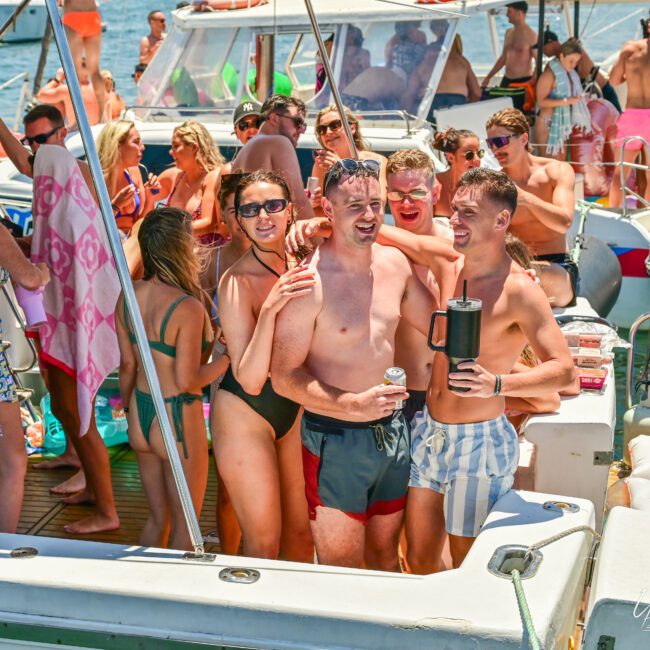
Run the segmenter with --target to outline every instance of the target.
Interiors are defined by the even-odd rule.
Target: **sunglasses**
[[[239,214],[245,218],[249,218],[258,217],[262,209],[268,214],[273,214],[281,212],[286,209],[288,203],[287,199],[271,199],[261,203],[250,203],[239,206]]]
[[[480,160],[484,157],[485,153],[486,152],[482,149],[476,150],[478,151],[469,150],[464,153],[464,157],[466,161],[472,161],[475,157]]]
[[[57,126],[49,132],[35,135],[30,137],[26,136],[19,141],[24,145],[30,146],[34,143],[41,145],[45,144],[49,138],[55,134],[59,130],[64,127],[60,126]]]
[[[517,138],[521,134],[512,134],[507,136],[502,136],[488,137],[486,140],[487,144],[490,149],[500,149],[508,145],[513,138]]]
[[[332,166],[327,173],[323,188],[323,193],[325,193],[330,182],[339,178],[343,175],[355,175],[363,170],[377,178],[379,177],[380,163],[374,159],[366,160],[341,159]]]
[[[287,115],[280,113],[276,113],[279,117],[291,120],[294,124],[297,129],[302,131],[306,129],[307,123],[302,117]]]
[[[388,192],[387,196],[389,200],[394,201],[401,201],[405,198],[408,197],[413,200],[420,200],[424,199],[428,196],[429,192],[423,189],[415,189],[409,192],[404,192],[397,190]]]
[[[316,127],[316,131],[318,135],[322,136],[326,134],[328,130],[335,132],[340,130],[343,125],[342,120],[338,119],[330,122],[326,124],[321,124]]]
[[[247,130],[250,128],[254,128],[259,129],[261,125],[261,118],[257,118],[249,121],[245,119],[240,120],[237,124],[237,128],[242,132]]]

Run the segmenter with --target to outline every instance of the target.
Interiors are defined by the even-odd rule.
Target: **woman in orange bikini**
[[[96,0],[63,0],[63,13],[62,20],[77,74],[81,79],[84,60],[87,72],[90,77],[99,107],[99,115],[103,115],[105,100],[105,86],[100,71],[100,59],[102,35],[101,17],[99,13]]]
[[[185,210],[193,216],[193,231],[195,236],[202,245],[219,246],[227,242],[229,235],[228,230],[221,217],[218,198],[222,168],[224,161],[222,156],[205,126],[195,121],[185,121],[173,131],[170,154],[174,160],[176,166],[163,172],[159,178],[161,189],[160,199],[167,197],[167,205]]]

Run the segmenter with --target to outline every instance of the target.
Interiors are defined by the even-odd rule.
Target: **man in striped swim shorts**
[[[504,173],[478,168],[469,171],[462,177],[452,204],[453,213],[450,221],[454,231],[454,249],[464,256],[457,264],[455,282],[441,284],[441,304],[445,305],[448,298],[463,295],[463,281],[468,281],[468,296],[482,300],[479,358],[459,364],[457,372],[448,373],[448,361],[443,353],[435,353],[426,409],[415,418],[411,435],[411,470],[406,518],[408,548],[407,559],[411,572],[425,574],[440,570],[442,549],[447,531],[454,568],[461,564],[492,507],[511,488],[518,463],[518,436],[504,415],[504,396],[521,396],[559,391],[573,383],[574,369],[566,342],[555,321],[545,294],[506,253],[505,236],[517,204],[517,188]],[[526,343],[530,343],[540,361],[539,365],[523,373],[509,374]],[[435,343],[444,346],[446,333],[440,328],[434,332]]]

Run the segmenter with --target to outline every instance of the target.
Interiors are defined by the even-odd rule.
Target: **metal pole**
[[[29,99],[30,94],[29,83],[29,73],[23,73],[24,77],[20,92],[14,123],[14,131],[16,132],[19,130],[25,102]]]
[[[98,157],[90,126],[86,113],[72,57],[55,0],[46,0],[47,7],[55,39],[66,78],[79,129],[99,201],[99,205],[116,265],[126,304],[128,308],[143,366],[154,404],[155,409],[181,502],[191,541],[197,555],[203,555],[203,541],[198,521],[193,508],[186,480],[183,473],[180,459],[168,417],[150,349],[125,258]]]
[[[4,24],[0,28],[0,38],[12,27],[19,16],[27,6],[31,0],[23,0],[16,8],[12,14]]]
[[[545,24],[544,26],[545,12],[545,0],[539,0],[539,9],[538,32],[537,57],[536,74],[537,80],[541,76],[543,60],[543,46],[544,32]]]
[[[574,0],[574,15],[573,36],[578,39],[580,35],[579,29],[580,17],[580,0]]]
[[[305,4],[316,40],[323,65],[332,90],[333,97],[342,121],[352,156],[355,160],[359,158],[358,153],[350,126],[344,110],[343,105],[331,67],[329,59],[313,9],[311,0],[305,0]]]
[[[51,22],[48,21],[44,32],[40,55],[34,80],[33,89],[32,91],[34,95],[38,93],[41,87],[44,71],[46,65],[49,48],[53,35]]]

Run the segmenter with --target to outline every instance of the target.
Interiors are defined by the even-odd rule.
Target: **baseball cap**
[[[233,118],[233,125],[236,125],[241,119],[250,115],[260,116],[262,115],[261,106],[259,103],[248,100],[236,107]]]
[[[550,30],[546,30],[543,35],[543,44],[545,45],[552,42],[559,42],[559,38],[558,38],[557,34]]]

